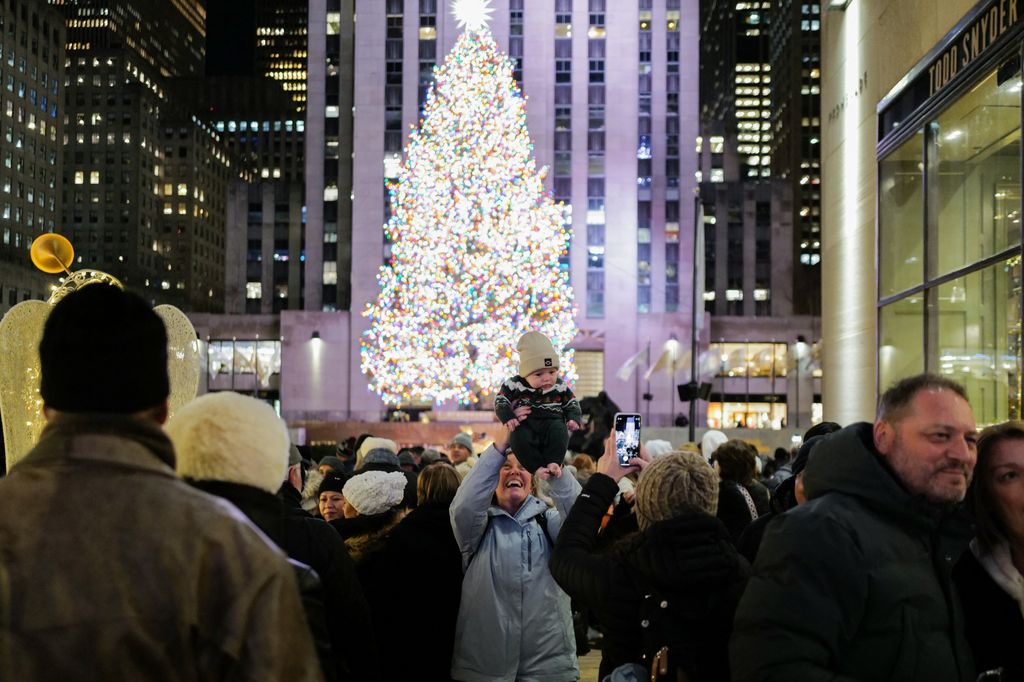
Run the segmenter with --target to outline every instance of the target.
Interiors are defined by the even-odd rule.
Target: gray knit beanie
[[[715,472],[700,455],[688,452],[675,452],[657,458],[643,470],[636,489],[635,506],[640,529],[645,530],[655,523],[678,516],[687,510],[695,508],[714,516],[717,512],[719,479]]]

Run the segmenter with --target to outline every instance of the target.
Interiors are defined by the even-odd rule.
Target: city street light
[[[798,335],[794,347],[794,353],[795,359],[794,363],[795,375],[795,384],[794,388],[795,394],[796,427],[800,427],[800,365],[807,352],[807,344],[804,335]]]

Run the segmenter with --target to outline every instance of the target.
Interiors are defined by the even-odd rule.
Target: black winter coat
[[[378,641],[393,641],[401,654],[382,659],[383,676],[386,680],[432,682],[449,681],[462,581],[461,555],[453,534],[447,504],[432,503],[420,506],[409,513],[384,539],[378,550],[365,555],[359,569],[365,591],[374,613],[374,626]]]
[[[959,512],[940,509],[907,492],[874,449],[871,423],[859,423],[825,437],[815,445],[802,479],[809,501],[781,515],[768,525],[750,580],[737,612],[730,652],[735,682],[788,682],[872,680],[878,682],[975,682],[971,653],[963,636],[963,614],[952,583],[951,570],[971,537],[971,524]]]
[[[952,572],[964,607],[966,636],[972,650],[978,672],[1004,667],[1002,681],[1007,682],[1024,682],[1024,617],[1017,602],[994,581],[972,552],[966,551]]]
[[[323,588],[324,611],[338,680],[377,680],[375,644],[369,635],[353,640],[345,635],[348,631],[371,632],[370,611],[355,572],[355,567],[346,550],[342,539],[325,521],[310,517],[300,506],[301,496],[288,482],[280,489],[277,497],[254,487],[222,481],[190,481],[195,487],[232,502],[238,508],[291,558],[315,569]]]
[[[734,481],[721,480],[719,488],[719,494],[717,516],[723,523],[734,543],[738,541],[739,537],[747,527],[755,518],[751,514],[749,506],[740,489],[740,484]],[[755,482],[750,484],[743,486],[751,497],[759,517],[770,512],[770,493],[764,485]]]
[[[749,566],[738,556],[722,523],[698,509],[626,537],[605,554],[594,553],[601,518],[618,490],[614,480],[602,474],[593,474],[562,527],[549,569],[557,582],[574,599],[594,610],[604,629],[600,678],[626,662],[650,666],[651,655],[668,644],[670,665],[681,665],[692,682],[729,681],[727,648],[734,611],[743,589]]]

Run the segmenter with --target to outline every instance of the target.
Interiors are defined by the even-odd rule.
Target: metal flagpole
[[[698,305],[703,305],[703,301],[698,299],[698,278],[699,273],[703,271],[703,263],[698,264],[698,259],[703,257],[703,244],[698,242],[703,242],[703,209],[700,199],[699,190],[695,189],[694,204],[694,219],[693,242],[692,278],[691,335],[691,363],[690,383],[695,385],[698,379],[697,370],[698,344]],[[689,412],[689,427],[688,438],[690,442],[695,442],[696,402],[698,397],[694,396],[690,401]],[[677,387],[673,386],[673,391]]]

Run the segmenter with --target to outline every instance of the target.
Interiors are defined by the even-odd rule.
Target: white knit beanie
[[[537,370],[547,368],[559,369],[559,358],[549,338],[538,331],[528,331],[521,336],[517,344],[517,348],[520,360],[519,365],[519,376],[525,377]]]
[[[290,440],[286,424],[268,403],[233,392],[224,391],[205,394],[182,407],[165,426],[165,431],[173,443],[176,454],[176,471],[183,477],[198,480],[210,480],[244,484],[275,494],[283,482],[288,465]]]
[[[345,485],[342,492],[347,502],[361,515],[374,515],[383,513],[399,505],[403,500],[407,479],[403,472],[394,472],[369,471],[357,475],[351,478]]]
[[[389,450],[397,455],[398,447],[394,440],[372,436],[365,439],[360,446],[356,456],[355,468],[360,469],[366,456],[371,450],[380,448]]]

